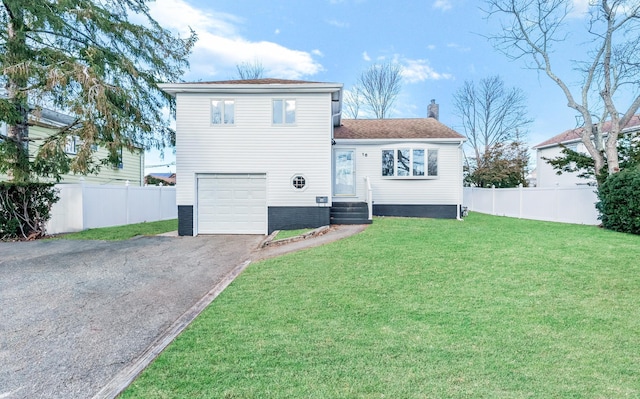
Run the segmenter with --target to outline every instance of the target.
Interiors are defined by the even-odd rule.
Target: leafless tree
[[[364,102],[370,109],[377,119],[383,119],[387,116],[389,111],[400,91],[402,86],[401,65],[393,63],[387,63],[383,64],[375,64],[361,74],[358,82]]]
[[[467,166],[468,176],[492,174],[492,167],[504,169],[505,160],[511,153],[515,154],[524,141],[526,130],[532,121],[527,115],[526,100],[526,94],[519,88],[507,88],[499,75],[483,78],[477,84],[472,81],[465,81],[462,87],[454,93],[454,111],[460,118],[462,129],[468,139],[467,144],[473,152],[473,156],[467,159]],[[526,160],[522,163],[522,154],[518,153],[518,161],[509,159],[508,165],[523,169],[515,171],[508,171],[511,176],[524,176],[526,171]],[[524,181],[523,177],[519,180],[508,179],[509,182],[516,185]],[[514,151],[504,151],[509,148]]]
[[[254,62],[243,62],[239,64],[236,64],[237,74],[238,79],[244,80],[255,79],[260,79],[264,77],[265,68],[261,62],[257,60],[252,61]]]
[[[465,81],[464,85],[454,93],[454,111],[460,118],[463,130],[468,139],[467,143],[473,150],[476,159],[481,159],[486,150],[492,148],[497,144],[512,141],[516,135],[520,135],[519,140],[532,120],[527,116],[526,95],[520,88],[506,88],[501,77],[497,75],[481,79],[477,85],[472,81]]]
[[[489,18],[499,19],[502,26],[499,32],[489,37],[495,47],[511,59],[524,59],[528,67],[543,72],[556,83],[565,96],[569,107],[577,111],[583,120],[582,141],[595,162],[595,171],[602,171],[606,164],[608,175],[620,171],[617,144],[620,133],[640,107],[640,42],[637,37],[640,27],[640,2],[636,0],[590,0],[589,21],[585,34],[589,36],[585,44],[585,59],[574,65],[583,78],[579,87],[571,87],[570,82],[560,76],[552,61],[557,46],[566,42],[569,34],[567,23],[573,4],[573,0],[485,0],[487,7],[486,12]],[[611,129],[604,136],[603,125],[606,120],[611,120]]]
[[[357,119],[359,114],[360,108],[363,102],[362,92],[359,86],[355,85],[349,90],[345,91],[343,101],[344,113],[347,118]]]

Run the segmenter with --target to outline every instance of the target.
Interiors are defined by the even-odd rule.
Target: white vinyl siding
[[[552,159],[562,155],[562,147],[557,145],[555,146],[549,147],[537,150],[536,157],[537,157],[536,168],[536,185],[539,187],[561,187],[583,185],[590,183],[594,184],[595,180],[589,179],[579,178],[577,173],[570,173],[564,172],[560,175],[556,174],[556,170],[542,157]],[[583,143],[577,143],[574,151],[586,153]]]
[[[357,200],[352,197],[348,201],[366,201],[364,178],[368,176],[372,186],[373,199],[375,204],[402,204],[407,205],[436,204],[440,205],[455,204],[461,202],[462,176],[459,143],[410,142],[379,144],[348,143],[343,144],[339,142],[335,148],[356,148],[357,182],[356,192]],[[410,176],[402,178],[391,178],[382,175],[382,164],[383,150],[390,149],[424,149],[424,167],[428,169],[428,151],[437,151],[437,177],[422,177],[414,178]],[[337,201],[344,200],[338,197],[333,198]]]
[[[273,125],[272,120],[273,100],[285,98],[282,94],[248,94],[228,96],[234,99],[235,116],[233,129],[218,129],[209,122],[211,99],[225,99],[224,95],[200,93],[177,93],[176,147],[177,205],[194,205],[196,174],[205,173],[256,173],[267,174],[267,206],[316,206],[315,196],[331,196],[331,93],[295,93],[296,106],[295,125]],[[305,178],[305,190],[297,190],[292,185],[292,177],[302,174]]]

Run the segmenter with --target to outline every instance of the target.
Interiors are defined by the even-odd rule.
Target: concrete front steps
[[[368,206],[366,202],[334,202],[330,210],[330,224],[370,224],[373,222],[368,219]]]

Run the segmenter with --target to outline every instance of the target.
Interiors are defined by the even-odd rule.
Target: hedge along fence
[[[640,234],[640,166],[632,168],[625,169],[608,177],[598,190],[599,201],[596,205],[601,214],[602,223],[605,228],[621,232],[636,234]]]
[[[32,182],[26,183],[0,182],[0,240],[31,239],[42,237],[46,234],[45,226],[50,217],[51,208],[59,199],[53,183],[38,183]]]

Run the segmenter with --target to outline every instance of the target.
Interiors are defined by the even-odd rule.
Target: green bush
[[[50,217],[51,208],[59,199],[53,183],[36,183],[32,182],[26,183],[0,182],[0,240],[33,239],[46,235],[45,226]]]
[[[640,234],[640,167],[632,167],[624,170],[618,173],[608,176],[604,183],[600,185],[598,192],[599,202],[595,205],[600,213],[599,217],[605,228],[621,232],[636,234]]]

